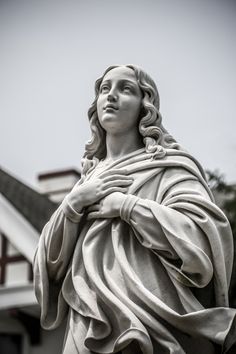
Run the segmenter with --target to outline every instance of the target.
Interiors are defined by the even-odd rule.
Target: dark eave
[[[81,177],[81,173],[76,169],[72,169],[74,168],[70,169],[62,170],[58,171],[58,170],[53,172],[51,171],[47,173],[43,173],[38,175],[38,180],[41,181],[46,179],[47,180],[53,178],[63,177],[66,176],[70,175],[74,176],[79,179]]]
[[[23,183],[5,171],[0,168],[0,192],[30,223],[38,232],[41,232],[43,227],[57,207],[58,205],[48,199],[48,197],[39,193]]]

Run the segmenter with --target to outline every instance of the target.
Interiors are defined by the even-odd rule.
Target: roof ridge
[[[48,197],[38,192],[24,183],[20,181],[4,170],[0,167],[0,193],[22,214],[30,223],[36,230],[40,232],[45,224],[49,219],[51,215],[58,206],[59,205],[48,199]]]

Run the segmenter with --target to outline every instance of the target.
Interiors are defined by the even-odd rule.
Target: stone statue
[[[88,113],[92,136],[86,145],[82,166],[82,177],[55,212],[43,230],[36,253],[34,266],[36,295],[41,307],[41,324],[46,329],[54,329],[67,317],[63,354],[115,353],[132,354],[181,354],[186,353],[197,354],[226,353],[234,343],[236,310],[228,308],[228,292],[233,260],[232,234],[227,219],[214,203],[202,169],[198,162],[178,144],[163,126],[159,108],[159,96],[155,83],[144,71],[134,65],[110,66],[95,84],[96,97]]]

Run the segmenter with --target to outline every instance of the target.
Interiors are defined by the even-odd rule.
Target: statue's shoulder
[[[202,179],[206,180],[206,176],[203,168],[197,159],[187,152],[182,150],[168,149],[166,151],[166,155],[164,159],[166,161],[167,169],[172,170],[175,168],[179,170],[186,171],[186,173],[190,173]]]

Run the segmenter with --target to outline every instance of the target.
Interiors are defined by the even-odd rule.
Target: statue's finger
[[[112,170],[108,170],[103,173],[101,173],[100,177],[104,177],[117,174],[125,175],[129,172],[125,169],[110,169]]]
[[[102,215],[98,212],[92,212],[88,214],[87,215],[87,220],[95,219],[100,218],[102,218]]]
[[[94,204],[88,207],[87,210],[88,214],[90,212],[96,211],[99,211],[100,209],[100,204],[98,203],[96,204]]]
[[[112,193],[117,192],[126,193],[128,191],[128,187],[111,187],[105,190],[101,193],[101,198],[102,198]]]
[[[131,179],[127,180],[117,180],[111,181],[104,183],[103,188],[103,190],[105,190],[111,187],[119,187],[130,186],[133,182],[133,180],[129,180]]]
[[[133,177],[129,176],[130,175],[115,174],[114,175],[110,175],[103,178],[102,179],[104,183],[111,181],[118,180],[118,179],[121,180],[133,180]]]

